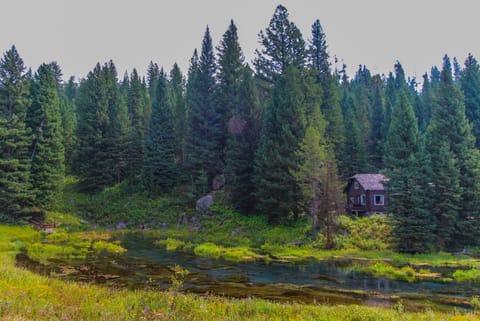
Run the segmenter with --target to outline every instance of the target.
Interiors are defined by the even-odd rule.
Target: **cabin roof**
[[[358,181],[361,186],[366,190],[385,190],[383,183],[384,182],[388,180],[383,174],[357,174],[351,177],[351,181],[352,180],[354,179]]]

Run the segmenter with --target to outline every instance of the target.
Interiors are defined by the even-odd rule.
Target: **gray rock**
[[[226,180],[224,175],[218,175],[213,178],[212,186],[213,190],[218,190],[225,186]]]
[[[210,209],[212,206],[214,201],[212,195],[206,195],[197,200],[196,205],[196,211],[197,211],[203,214],[209,214],[211,213]]]
[[[231,233],[230,232],[231,236],[235,236],[239,235],[242,230],[242,228],[241,227],[234,229]]]
[[[127,228],[127,224],[123,222],[119,222],[116,227],[116,229],[125,229]]]

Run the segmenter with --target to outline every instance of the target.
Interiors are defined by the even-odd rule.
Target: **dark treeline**
[[[366,66],[360,66],[353,77],[347,77],[346,68],[332,70],[325,35],[319,20],[313,22],[310,36],[306,39],[289,17],[285,7],[278,6],[266,29],[259,33],[260,46],[251,67],[245,61],[234,22],[230,24],[216,48],[213,43],[207,26],[200,50],[193,53],[187,75],[183,75],[176,63],[169,72],[151,62],[145,79],[135,69],[120,81],[113,61],[98,65],[77,84],[72,77],[63,83],[60,67],[55,63],[41,65],[35,73],[28,71],[14,46],[0,60],[0,203],[2,221],[21,218],[50,207],[60,189],[65,174],[78,176],[82,189],[90,193],[125,181],[154,195],[175,190],[193,199],[211,191],[213,186],[225,180],[224,190],[229,203],[243,213],[257,212],[267,215],[272,223],[294,220],[304,215],[312,216],[314,238],[323,227],[330,247],[335,214],[340,210],[340,182],[355,173],[384,172],[389,179],[389,209],[395,220],[394,234],[400,251],[415,252],[461,248],[467,245],[478,245],[480,238],[480,156],[480,66],[470,54],[462,68],[454,58],[453,68],[447,55],[441,69],[434,67],[423,76],[422,87],[418,89],[416,80],[407,78],[399,61],[388,75],[372,75]]]

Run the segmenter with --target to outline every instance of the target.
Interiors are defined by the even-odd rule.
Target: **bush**
[[[460,282],[474,282],[472,283],[480,282],[480,270],[478,269],[472,269],[468,270],[456,270],[452,275],[455,281]]]

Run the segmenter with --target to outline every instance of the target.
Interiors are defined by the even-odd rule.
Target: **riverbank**
[[[174,285],[168,291],[155,291],[115,289],[74,282],[66,282],[37,275],[24,269],[15,266],[15,253],[26,244],[39,241],[41,237],[40,233],[28,227],[14,227],[0,226],[0,316],[0,320],[153,320],[330,320],[446,320],[479,320],[480,314],[460,312],[442,313],[430,311],[419,313],[406,312],[402,305],[397,305],[392,309],[351,305],[338,305],[334,306],[274,303],[257,299],[245,299],[239,300],[220,297],[188,295],[176,292]]]
[[[465,282],[480,282],[480,259],[467,255],[444,253],[437,253],[418,255],[409,255],[394,252],[391,236],[392,220],[387,216],[373,216],[365,218],[355,218],[344,215],[339,217],[334,250],[325,250],[325,238],[320,233],[317,240],[312,240],[309,219],[303,219],[284,225],[271,226],[264,215],[242,215],[227,207],[221,205],[221,195],[209,214],[199,214],[192,208],[191,201],[179,197],[180,193],[174,192],[170,195],[156,196],[146,195],[126,184],[116,186],[95,194],[87,194],[77,191],[77,181],[71,177],[66,180],[65,188],[53,211],[48,213],[46,220],[68,230],[97,229],[105,229],[118,236],[136,229],[138,233],[157,240],[157,245],[171,251],[180,251],[202,256],[233,261],[298,262],[329,260],[354,260],[364,262],[359,267],[359,272],[392,279],[413,282],[423,280],[434,280],[440,282],[460,281]],[[434,271],[447,267],[450,273],[438,273]],[[473,254],[480,249],[470,249]]]

